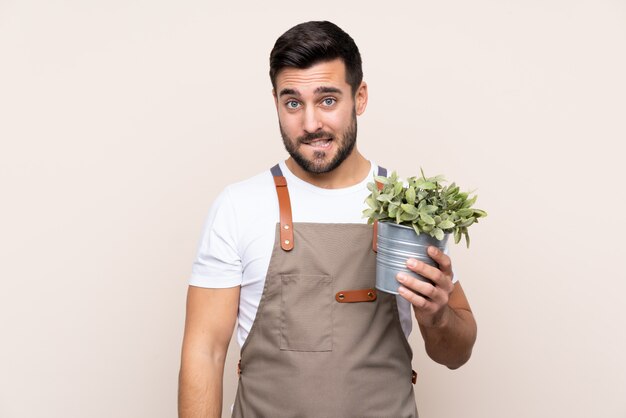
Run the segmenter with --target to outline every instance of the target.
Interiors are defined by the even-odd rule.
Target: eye
[[[289,109],[297,109],[299,105],[300,104],[296,101],[294,100],[290,100],[286,102],[286,107]]]
[[[336,103],[336,99],[332,98],[328,97],[330,98],[327,98],[323,99],[322,103],[326,106],[331,106]]]

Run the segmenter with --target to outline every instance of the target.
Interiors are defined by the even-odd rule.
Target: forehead
[[[345,72],[345,63],[340,59],[336,59],[331,61],[317,63],[310,67],[305,69],[301,69],[292,67],[286,67],[279,72],[276,78],[276,90],[279,95],[282,89],[296,89],[300,91],[304,91],[316,88],[322,86],[332,86],[343,90],[350,87],[346,81]]]

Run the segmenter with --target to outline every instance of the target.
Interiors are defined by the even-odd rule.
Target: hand
[[[454,288],[452,281],[453,275],[451,262],[450,258],[436,247],[430,246],[427,253],[439,264],[439,269],[412,258],[407,260],[407,267],[412,271],[430,279],[433,283],[421,281],[405,273],[398,273],[396,277],[401,284],[398,292],[413,305],[416,319],[421,326],[434,327],[442,326],[446,323],[447,317],[451,312],[448,306],[449,296]]]

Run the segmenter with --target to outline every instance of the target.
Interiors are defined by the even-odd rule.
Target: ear
[[[275,89],[272,89],[272,93],[274,100],[276,109],[278,110],[278,101]]]
[[[362,81],[356,92],[355,97],[355,109],[357,115],[361,115],[365,110],[367,105],[368,97],[368,93],[367,86],[366,82]]]

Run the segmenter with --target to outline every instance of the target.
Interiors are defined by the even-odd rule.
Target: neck
[[[330,172],[317,174],[304,171],[290,156],[285,162],[290,171],[299,178],[318,187],[328,189],[335,189],[349,187],[359,183],[368,175],[371,169],[371,165],[369,161],[363,157],[355,146],[353,153],[342,162],[340,166]]]

